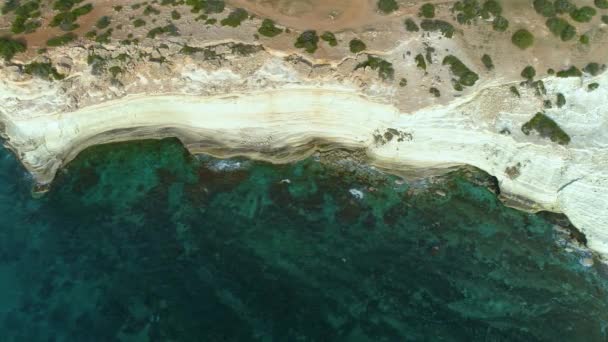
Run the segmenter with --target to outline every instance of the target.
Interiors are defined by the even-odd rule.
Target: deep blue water
[[[331,166],[311,158],[292,165],[278,166],[238,159],[224,161],[206,157],[192,157],[174,140],[99,146],[86,151],[59,174],[50,192],[38,200],[31,196],[32,181],[10,153],[0,150],[0,341],[608,341],[608,284],[606,268],[596,260],[594,267],[585,267],[579,262],[590,254],[576,248],[565,232],[555,230],[555,219],[547,215],[532,215],[504,207],[483,184],[490,178],[478,172],[458,171],[434,181],[396,182],[398,178],[347,162]]]

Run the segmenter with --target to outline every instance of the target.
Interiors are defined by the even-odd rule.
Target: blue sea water
[[[290,165],[279,166],[239,159],[224,160],[190,156],[176,140],[161,140],[99,146],[86,151],[59,174],[50,192],[37,200],[30,195],[32,180],[8,151],[0,150],[0,341],[608,341],[608,272],[600,262],[586,268],[580,261],[590,256],[555,228],[555,218],[545,214],[534,215],[507,208],[484,185],[490,177],[474,171],[458,171],[434,181],[398,182],[398,178],[352,163],[326,164],[312,158]]]

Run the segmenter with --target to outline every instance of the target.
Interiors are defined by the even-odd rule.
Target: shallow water
[[[329,166],[312,158],[292,165],[278,166],[238,159],[223,161],[207,157],[193,158],[174,140],[99,146],[84,153],[59,175],[50,193],[38,200],[30,196],[31,180],[11,154],[0,150],[0,328],[2,341],[415,341],[607,341],[608,314],[606,269],[596,261],[592,268],[580,264],[589,254],[574,247],[546,216],[529,214],[506,208],[478,181],[485,176],[458,171],[438,181],[398,184],[397,178],[358,165]]]

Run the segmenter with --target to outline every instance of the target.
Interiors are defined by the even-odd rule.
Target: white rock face
[[[7,77],[0,78],[0,119],[8,145],[41,185],[49,185],[58,169],[87,147],[98,144],[147,138],[178,137],[192,153],[204,152],[219,156],[243,155],[275,162],[289,162],[309,156],[317,143],[331,143],[341,147],[364,149],[377,166],[397,172],[408,170],[439,170],[461,165],[472,165],[497,177],[502,191],[511,200],[507,203],[533,210],[546,210],[565,213],[576,227],[586,234],[591,249],[608,256],[608,97],[608,73],[586,80],[549,78],[545,81],[548,91],[563,92],[569,103],[562,109],[551,109],[546,112],[573,138],[568,146],[561,146],[534,135],[525,136],[520,127],[542,108],[542,101],[524,92],[521,99],[509,95],[509,84],[488,82],[452,102],[409,110],[390,103],[390,98],[375,96],[376,92],[359,90],[352,78],[303,79],[301,73],[284,63],[267,61],[250,70],[254,78],[244,77],[242,72],[225,69],[213,71],[200,70],[200,66],[186,64],[160,94],[152,93],[143,79],[154,79],[144,72],[134,72],[133,83],[125,85],[131,95],[107,100],[103,96],[79,99],[74,86],[40,81],[16,82]],[[585,84],[596,81],[602,86],[594,92],[587,92]],[[365,84],[365,90],[386,86]],[[207,86],[220,90],[210,95]],[[267,84],[268,88],[258,89],[261,83]],[[188,90],[176,94],[171,89]]]

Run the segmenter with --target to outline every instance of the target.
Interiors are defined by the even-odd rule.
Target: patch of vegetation
[[[512,94],[518,97],[520,97],[520,94],[518,90],[515,86],[511,86],[509,89]]]
[[[91,31],[86,32],[84,36],[85,38],[89,39],[93,39],[97,36],[97,32],[95,30],[91,30]]]
[[[224,0],[186,0],[187,5],[191,6],[191,13],[198,13],[202,11],[207,14],[216,13],[220,13],[224,11],[225,5]]]
[[[575,10],[576,10],[577,7],[568,0],[555,0],[554,4],[555,12],[559,14],[570,13]]]
[[[435,17],[435,7],[434,5],[430,3],[425,3],[427,4],[422,5],[419,11],[418,15],[425,18],[431,19]]]
[[[153,39],[158,35],[162,34],[166,34],[174,36],[178,36],[179,34],[178,30],[176,26],[172,24],[168,24],[168,25],[162,27],[158,27],[154,28],[147,33],[147,37]]]
[[[326,31],[321,35],[321,39],[325,41],[331,46],[337,46],[338,44],[337,40],[334,34],[331,32]]]
[[[135,20],[134,19],[133,24],[135,28],[141,27],[146,25],[146,21],[142,20],[144,19],[139,18]]]
[[[424,19],[419,26],[425,31],[440,31],[444,36],[451,39],[455,31],[454,26],[449,23],[445,21],[439,20]]]
[[[173,20],[179,20],[181,18],[181,14],[176,10],[174,10],[171,12],[171,16]]]
[[[160,10],[157,9],[150,5],[147,5],[143,12],[144,15],[148,16],[152,14],[154,15],[158,15],[160,14]]]
[[[593,76],[597,76],[598,75],[603,71],[604,67],[599,64],[595,62],[591,62],[587,64],[583,69],[584,72],[589,74]]]
[[[491,16],[498,17],[502,14],[502,7],[496,0],[487,0],[481,6],[478,0],[463,0],[461,1],[457,1],[452,8],[452,10],[456,15],[456,19],[459,24],[471,24],[478,18],[489,19]]]
[[[237,54],[243,56],[248,56],[263,50],[262,46],[248,44],[238,43],[231,45],[231,50],[233,54]]]
[[[590,39],[588,35],[586,34],[584,34],[580,36],[579,41],[581,44],[588,45],[590,43]]]
[[[608,15],[602,15],[601,17],[601,21],[605,24],[608,24]]]
[[[596,82],[592,83],[590,83],[587,88],[588,92],[589,90],[590,92],[595,90],[599,88],[599,84]]]
[[[536,12],[541,15],[546,17],[550,17],[555,16],[556,12],[554,5],[550,0],[534,0],[533,5]]]
[[[533,45],[534,41],[534,37],[530,32],[525,29],[520,29],[514,33],[512,37],[512,40],[513,44],[523,50],[528,48]]]
[[[102,33],[97,35],[97,36],[95,39],[96,42],[100,44],[106,44],[110,42],[110,39],[113,32],[113,29],[111,28]]]
[[[419,31],[419,27],[413,19],[409,18],[407,19],[406,19],[404,23],[407,31],[410,32],[417,32]]]
[[[557,77],[565,78],[568,77],[578,77],[582,76],[582,72],[575,66],[571,66],[571,67],[565,70],[558,71],[556,74]]]
[[[565,96],[561,93],[557,93],[556,98],[556,104],[558,108],[562,108],[566,103],[566,101]]]
[[[456,57],[452,55],[448,55],[443,59],[442,65],[449,65],[451,73],[458,78],[456,82],[462,86],[471,86],[475,84],[479,78],[477,74],[471,70],[463,63]]]
[[[104,29],[108,27],[110,25],[111,21],[110,17],[108,16],[103,16],[97,21],[96,26],[96,27],[100,29]]]
[[[113,78],[116,78],[118,74],[120,74],[124,71],[118,66],[113,66],[108,69],[108,70],[112,75]]]
[[[543,106],[545,109],[549,109],[552,108],[552,102],[549,100],[544,100],[543,102]]]
[[[123,7],[124,6],[118,5],[114,6],[113,7],[114,11],[118,12],[122,11]]]
[[[597,13],[597,11],[593,8],[588,6],[584,6],[575,10],[569,13],[572,19],[578,22],[590,22],[592,19]]]
[[[213,25],[217,23],[217,19],[215,18],[209,18],[211,19],[207,19],[205,22],[206,25]]]
[[[358,53],[365,50],[366,48],[366,44],[362,41],[360,39],[354,38],[356,39],[352,39],[349,44],[350,51],[353,53]]]
[[[23,71],[27,74],[40,78],[48,80],[60,80],[66,77],[59,73],[54,66],[50,63],[33,62],[24,66]]]
[[[269,19],[264,19],[261,26],[258,30],[259,33],[264,36],[269,37],[274,37],[283,32],[283,30],[275,26],[275,22]]]
[[[16,54],[21,53],[26,51],[26,45],[24,42],[13,39],[9,37],[0,37],[0,56],[6,61],[10,61]]]
[[[509,26],[509,21],[505,18],[501,16],[496,16],[493,21],[493,28],[494,30],[499,32],[503,32],[507,30]]]
[[[482,62],[486,68],[486,69],[490,70],[494,69],[494,65],[492,60],[490,56],[486,54],[484,54],[481,59]]]
[[[11,32],[15,34],[26,33],[30,33],[36,31],[37,28],[41,26],[41,22],[37,19],[41,16],[40,7],[40,0],[33,0],[22,4],[18,1],[12,2],[8,1],[3,8],[3,13],[7,13],[11,11],[15,11],[15,17],[11,25]]]
[[[398,5],[395,0],[378,0],[377,5],[378,9],[382,12],[386,14],[392,13],[393,11],[397,10],[399,6]]]
[[[527,66],[522,70],[521,75],[522,77],[528,80],[532,80],[536,75],[536,73],[535,69],[531,66]]]
[[[297,39],[294,45],[295,47],[303,49],[307,52],[313,54],[317,49],[317,45],[319,41],[319,38],[315,30],[308,30],[301,33]]]
[[[380,78],[384,80],[392,80],[394,76],[394,69],[391,63],[378,57],[369,55],[367,60],[357,65],[355,69],[356,70],[360,68],[364,68],[364,69],[368,67],[375,71],[376,69]]]
[[[437,88],[433,87],[429,88],[429,93],[431,93],[434,97],[439,98],[441,96],[440,92]]]
[[[594,4],[597,8],[604,9],[608,9],[608,0],[594,0]]]
[[[399,83],[399,86],[402,87],[403,87],[407,86],[408,82],[407,83],[407,79],[403,78],[402,77]]]
[[[547,19],[546,24],[548,28],[555,36],[560,37],[562,41],[567,41],[572,39],[576,34],[576,28],[570,24],[564,19],[556,17],[554,17]]]
[[[544,114],[539,112],[535,114],[533,118],[522,126],[522,132],[527,135],[529,135],[533,129],[535,131],[543,138],[549,138],[553,142],[557,143],[561,145],[566,145],[570,142],[570,138],[565,131],[562,130],[556,122]]]
[[[71,31],[60,36],[54,37],[47,40],[46,45],[48,46],[55,47],[63,45],[68,43],[76,39],[78,37],[73,33]]]
[[[426,71],[427,66],[425,60],[424,56],[421,54],[417,54],[419,55],[415,56],[415,61],[418,68]]]
[[[223,26],[238,27],[241,23],[242,21],[246,20],[249,16],[248,12],[242,8],[238,8],[229,13],[228,17],[225,18],[220,21],[220,24]]]

